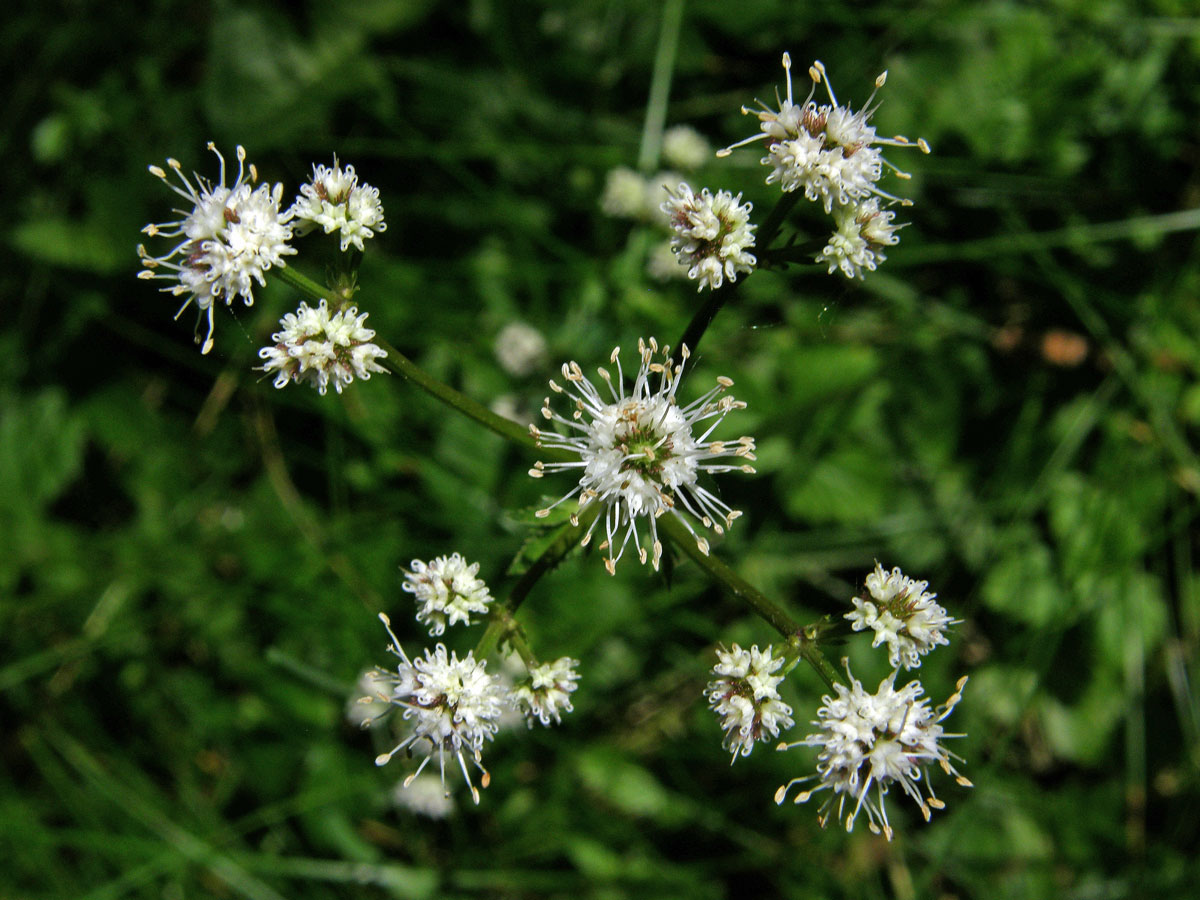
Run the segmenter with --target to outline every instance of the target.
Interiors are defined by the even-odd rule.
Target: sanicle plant
[[[802,102],[794,96],[790,58],[784,53],[785,95],[754,111],[760,132],[716,153],[722,159],[742,146],[762,142],[768,183],[781,191],[772,211],[756,224],[740,193],[677,182],[661,185],[658,202],[679,272],[710,293],[675,345],[637,336],[635,354],[617,348],[593,376],[577,361],[563,363],[542,408],[543,425],[524,428],[429,376],[366,325],[367,314],[351,303],[365,242],[386,230],[381,196],[348,165],[314,165],[311,179],[285,209],[282,185],[261,184],[241,145],[234,178],[221,154],[218,181],[186,176],[177,160],[149,168],[185,201],[175,221],[147,226],[144,233],[175,242],[159,257],[139,245],[143,278],[165,280],[164,290],[198,311],[197,344],[211,352],[216,307],[253,303],[255,287],[276,276],[306,297],[260,351],[261,370],[280,389],[293,382],[339,393],[374,373],[390,372],[530,452],[533,477],[559,484],[553,500],[537,513],[549,532],[512,586],[495,598],[467,551],[409,563],[401,586],[415,600],[414,619],[436,639],[449,628],[484,625],[475,649],[461,657],[441,643],[408,653],[381,611],[395,664],[365,676],[364,728],[391,711],[398,742],[375,763],[424,754],[403,783],[430,804],[419,776],[434,759],[445,797],[457,771],[477,804],[489,780],[482,753],[507,720],[520,716],[529,726],[559,724],[579,683],[578,660],[537,656],[517,618],[519,607],[545,574],[576,547],[593,544],[609,574],[629,555],[657,570],[670,543],[778,634],[764,647],[720,646],[705,693],[734,762],[795,726],[794,712],[778,689],[804,660],[827,687],[808,736],[778,744],[778,749],[816,748],[815,769],[778,788],[774,799],[801,802],[825,791],[819,822],[833,818],[850,830],[863,812],[872,831],[893,837],[884,800],[894,785],[913,800],[926,819],[944,804],[935,794],[928,770],[936,765],[966,787],[942,724],[959,701],[965,677],[943,705],[932,708],[919,681],[896,682],[948,639],[954,621],[923,582],[877,563],[843,616],[803,624],[721,561],[709,544],[740,517],[710,486],[713,476],[754,473],[755,439],[725,435],[724,421],[745,407],[727,377],[700,391],[684,385],[690,358],[714,318],[755,270],[809,259],[851,279],[876,269],[900,237],[894,209],[911,204],[880,185],[886,173],[907,177],[882,156],[882,147],[930,149],[923,141],[879,137],[870,122],[886,72],[858,111],[837,101],[824,66],[815,61],[808,71],[812,85]],[[318,229],[337,239],[347,265],[324,286],[289,266],[293,236]],[[828,646],[862,631],[887,655],[892,671],[873,692],[827,656]],[[810,249],[781,235],[802,197],[832,221],[829,237]],[[645,208],[630,170],[606,192],[605,208]]]

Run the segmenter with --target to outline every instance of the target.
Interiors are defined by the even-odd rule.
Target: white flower
[[[302,235],[319,226],[327,233],[340,232],[340,248],[344,253],[352,242],[360,252],[364,249],[363,241],[385,231],[386,225],[378,189],[365,183],[360,185],[353,166],[340,167],[335,155],[333,166],[315,165],[311,181],[300,188],[300,194],[293,203],[290,213],[295,216],[297,233]]]
[[[814,85],[802,104],[793,101],[790,57],[786,52],[783,56],[787,87],[786,99],[779,101],[779,109],[773,109],[759,101],[760,110],[741,109],[744,114],[754,113],[759,119],[761,132],[719,151],[717,156],[725,156],[737,147],[765,139],[768,153],[760,162],[773,168],[766,180],[768,184],[777,183],[785,193],[802,189],[809,200],[820,202],[828,214],[835,204],[846,205],[874,194],[904,203],[877,187],[885,165],[904,178],[908,177],[885,160],[878,149],[878,145],[913,146],[905,137],[880,138],[868,121],[879,106],[872,106],[876,91],[885,84],[887,73],[883,73],[875,80],[875,89],[859,112],[838,104],[822,62],[816,61],[808,71]],[[825,85],[830,103],[819,105],[813,101],[816,85],[822,81]],[[928,154],[929,146],[920,138],[915,145]]]
[[[950,643],[944,632],[949,625],[957,624],[935,600],[936,594],[927,592],[928,582],[915,580],[904,575],[897,566],[888,574],[877,561],[875,570],[864,579],[871,597],[852,597],[855,610],[845,615],[856,632],[870,628],[874,631],[873,647],[887,643],[890,665],[895,668],[913,669],[920,666],[922,657],[936,646]]]
[[[662,144],[662,154],[668,164],[688,170],[699,168],[709,159],[712,150],[707,140],[695,129],[687,125],[679,125],[668,129],[663,133]]]
[[[557,725],[561,723],[561,711],[573,712],[570,694],[576,690],[579,676],[574,669],[580,662],[565,656],[553,662],[540,665],[529,670],[528,678],[518,683],[510,694],[510,701],[525,717],[530,728],[535,718],[548,726],[552,717]]]
[[[391,630],[388,618],[382,612],[380,616],[392,640],[389,650],[401,659],[396,675],[389,675],[391,687],[389,702],[403,710],[403,719],[411,724],[412,732],[389,752],[378,756],[375,761],[378,766],[386,765],[397,752],[413,747],[418,741],[428,741],[429,752],[416,771],[404,780],[403,785],[409,787],[437,752],[441,781],[445,784],[446,754],[456,759],[477,805],[481,797],[471,780],[466,761],[468,754],[482,774],[481,783],[486,789],[491,777],[481,763],[481,752],[485,740],[491,740],[497,731],[506,696],[498,677],[486,674],[486,661],[476,661],[471,653],[461,660],[441,644],[414,661],[409,659]]]
[[[494,350],[497,360],[504,371],[515,377],[527,376],[544,364],[547,348],[546,341],[541,332],[532,326],[520,321],[514,321],[504,326],[496,336]]]
[[[447,625],[470,624],[470,613],[485,613],[492,598],[484,581],[478,578],[479,563],[467,564],[459,553],[448,556],[438,557],[427,563],[417,560],[411,561],[411,571],[405,570],[405,581],[401,589],[414,595],[418,605],[416,616],[418,622],[429,627],[430,636],[442,636]]]
[[[730,411],[745,408],[745,403],[722,395],[734,383],[722,376],[715,387],[683,408],[675,398],[681,374],[690,354],[685,345],[677,365],[663,346],[660,361],[658,344],[652,337],[648,343],[639,339],[640,365],[631,390],[627,395],[617,347],[609,359],[618,367],[615,381],[605,368],[597,369],[610,397],[606,399],[573,360],[561,368],[568,387],[549,382],[553,392],[571,397],[573,408],[570,419],[553,411],[547,396],[542,411],[543,418],[563,424],[571,433],[568,437],[530,426],[540,446],[578,454],[579,460],[536,464],[529,474],[540,479],[545,471],[581,470],[580,482],[560,500],[536,514],[542,518],[564,501],[579,495],[579,510],[570,519],[578,525],[579,513],[595,501],[603,505],[581,542],[587,545],[601,517],[605,523],[601,551],[607,550],[605,565],[611,575],[631,538],[642,563],[648,559],[635,525],[640,517],[649,520],[651,563],[657,570],[662,553],[655,520],[665,513],[675,514],[695,538],[702,552],[708,553],[708,541],[697,535],[684,511],[720,535],[740,514],[698,483],[700,472],[755,471],[747,462],[721,463],[712,461],[731,457],[754,461],[754,439],[744,436],[732,442],[707,439]]]
[[[646,180],[634,170],[624,166],[620,166],[608,171],[604,190],[601,200],[601,208],[607,215],[622,218],[638,218],[643,214],[648,186]]]
[[[718,191],[715,196],[706,188],[697,196],[686,183],[680,183],[677,189],[661,207],[668,216],[675,234],[672,240],[672,248],[682,265],[687,268],[688,278],[699,282],[698,291],[707,286],[712,290],[719,288],[725,279],[736,281],[738,273],[752,272],[756,264],[756,257],[747,251],[755,245],[754,231],[757,226],[749,224],[750,203],[741,204],[741,193],[735,196],[727,191]]]
[[[139,244],[138,253],[144,267],[139,278],[168,280],[176,283],[160,290],[186,298],[176,317],[194,301],[200,313],[207,316],[208,330],[202,345],[202,354],[212,350],[213,308],[219,299],[229,306],[239,295],[247,306],[253,304],[253,284],[265,285],[265,272],[274,266],[286,266],[283,256],[297,252],[287,243],[292,237],[291,212],[280,215],[283,184],[252,186],[257,179],[255,166],[245,164],[246,153],[242,146],[237,146],[238,174],[232,186],[226,186],[225,160],[211,141],[207,146],[220,159],[220,179],[217,185],[194,173],[194,184],[183,174],[180,162],[170,157],[166,163],[176,174],[184,187],[173,185],[162,168],[151,164],[148,169],[188,202],[190,209],[175,210],[182,217],[177,221],[146,225],[142,232],[179,240],[165,256],[153,257]]]
[[[959,702],[966,678],[959,680],[954,694],[942,706],[931,710],[918,680],[894,690],[898,669],[882,681],[876,694],[867,694],[844,661],[852,687],[834,684],[836,698],[825,695],[814,724],[822,730],[795,743],[779,745],[781,750],[799,746],[821,747],[816,774],[793,779],[778,789],[774,799],[781,804],[793,785],[818,779],[817,787],[799,792],[794,803],[806,802],[813,794],[826,789],[833,791],[819,809],[819,821],[824,828],[836,801],[836,819],[850,831],[860,810],[866,810],[871,831],[893,837],[885,806],[885,796],[894,782],[917,803],[927,822],[933,809],[944,809],[944,803],[934,795],[928,773],[928,765],[935,762],[961,786],[972,786],[970,781],[957,772],[950,759],[963,760],[940,745],[942,739],[964,736],[945,733],[940,724]]]
[[[455,804],[445,786],[435,776],[423,774],[415,779],[406,779],[396,786],[392,793],[392,800],[396,805],[417,815],[433,819],[445,819],[455,810]]]
[[[732,761],[750,754],[756,741],[778,736],[780,729],[792,727],[791,707],[781,700],[777,687],[785,678],[775,674],[785,662],[784,657],[774,657],[770,646],[761,652],[756,645],[747,651],[735,643],[729,651],[717,649],[718,662],[712,671],[718,678],[708,684],[705,693],[710,706],[722,719],[722,727],[725,732],[724,747],[732,752]]]
[[[873,271],[886,259],[883,247],[898,244],[899,238],[895,233],[901,226],[893,225],[894,212],[881,209],[877,198],[872,197],[859,202],[835,207],[833,213],[836,229],[822,252],[816,256],[816,262],[828,262],[828,272],[832,273],[839,268],[847,278],[863,278],[863,268]]]
[[[288,313],[280,321],[281,331],[271,335],[275,345],[261,348],[258,356],[267,362],[257,369],[268,374],[275,373],[274,387],[282,388],[290,381],[311,383],[323,396],[331,383],[339,393],[356,378],[369,379],[371,373],[386,371],[376,360],[387,356],[383,349],[371,342],[376,333],[364,325],[367,313],[359,314],[354,306],[342,308],[331,315],[326,300],[322,299],[316,309],[303,302],[295,313]]]

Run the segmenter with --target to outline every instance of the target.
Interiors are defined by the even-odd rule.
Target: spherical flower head
[[[447,625],[470,624],[470,614],[485,614],[492,598],[484,581],[478,578],[479,563],[468,564],[459,553],[448,556],[442,556],[428,562],[413,559],[410,570],[405,570],[405,580],[401,589],[413,595],[418,605],[416,616],[418,622],[428,627],[431,636],[441,636]]]
[[[296,313],[288,313],[280,321],[280,331],[271,336],[274,344],[260,349],[259,357],[267,362],[257,369],[268,374],[275,374],[274,386],[281,389],[291,381],[311,384],[323,396],[331,384],[339,393],[356,378],[369,379],[372,372],[387,371],[376,361],[387,356],[384,350],[371,342],[376,333],[365,326],[366,313],[359,315],[355,306],[344,307],[333,313],[323,298],[315,309],[302,302]]]
[[[669,219],[675,234],[672,240],[672,248],[691,280],[698,281],[698,292],[706,287],[716,291],[726,278],[735,282],[738,274],[752,272],[756,264],[756,257],[747,251],[756,244],[753,232],[757,226],[749,224],[750,203],[741,204],[741,193],[735,196],[727,191],[719,191],[714,195],[706,188],[696,195],[687,183],[680,183],[661,207]]]
[[[873,648],[887,643],[890,665],[894,668],[912,669],[921,666],[921,657],[937,646],[949,643],[944,630],[959,622],[950,618],[942,607],[935,602],[936,594],[927,592],[928,582],[915,580],[904,575],[898,567],[887,573],[877,561],[875,570],[864,579],[869,596],[852,598],[855,610],[845,615],[855,631],[870,629],[874,632]]]
[[[548,396],[541,411],[544,418],[567,427],[568,435],[530,427],[539,446],[566,451],[579,459],[536,464],[529,474],[540,479],[547,471],[578,471],[579,483],[561,499],[536,514],[543,518],[562,502],[578,497],[579,510],[570,517],[577,526],[580,513],[595,502],[603,510],[594,518],[582,541],[586,546],[603,518],[605,537],[599,548],[606,552],[605,565],[611,575],[631,539],[642,564],[649,558],[657,570],[663,552],[655,521],[665,514],[677,515],[705,554],[709,542],[697,534],[685,512],[719,535],[740,515],[698,482],[701,472],[753,471],[755,440],[744,436],[733,442],[707,439],[730,411],[745,408],[745,403],[724,394],[734,382],[721,376],[716,386],[687,406],[680,406],[675,396],[689,351],[683,346],[678,364],[652,337],[648,343],[639,339],[640,364],[631,391],[627,393],[617,347],[609,359],[618,367],[615,380],[604,367],[597,370],[607,390],[605,397],[574,361],[562,365],[565,388],[551,380],[551,390],[570,398],[573,408],[570,419],[552,410]],[[649,521],[650,549],[648,553],[636,528],[639,518]]]
[[[461,659],[440,644],[411,661],[391,630],[387,616],[379,614],[392,640],[389,650],[401,660],[396,673],[391,675],[390,703],[403,710],[403,719],[411,726],[411,733],[389,752],[376,757],[376,765],[386,765],[396,753],[423,742],[428,742],[429,752],[416,771],[405,779],[404,786],[410,786],[437,752],[441,781],[445,785],[446,755],[456,759],[477,805],[481,796],[471,780],[466,761],[468,755],[482,774],[481,783],[486,789],[491,778],[480,762],[483,743],[494,738],[504,708],[506,693],[498,678],[486,672],[486,662],[475,660],[472,653]]]
[[[863,278],[863,269],[873,271],[886,259],[884,248],[899,243],[897,232],[901,226],[893,225],[894,212],[881,209],[877,198],[872,197],[865,200],[833,208],[833,215],[836,228],[827,245],[815,258],[817,262],[827,262],[829,274],[839,269],[848,278]]]
[[[326,234],[338,232],[340,236],[340,249],[344,253],[352,243],[360,253],[364,248],[364,240],[386,231],[386,223],[378,189],[365,183],[360,185],[353,166],[340,167],[335,155],[333,167],[314,165],[311,180],[302,187],[289,212],[295,217],[297,233],[302,235],[320,226]]]
[[[890,841],[893,834],[885,807],[885,796],[894,783],[916,802],[927,822],[933,809],[944,809],[944,803],[934,795],[928,774],[928,765],[935,762],[962,786],[971,786],[970,781],[957,772],[950,759],[963,760],[942,746],[942,739],[964,736],[944,733],[941,723],[960,700],[966,677],[958,682],[955,693],[941,707],[931,709],[918,680],[895,690],[896,671],[883,680],[875,694],[867,694],[844,660],[851,685],[834,684],[835,697],[824,696],[814,724],[821,730],[796,743],[779,745],[781,750],[799,746],[819,747],[817,774],[795,779],[777,789],[775,800],[782,804],[791,786],[816,779],[817,787],[799,792],[794,803],[806,802],[813,794],[827,789],[832,792],[819,809],[819,821],[824,828],[836,801],[836,818],[851,832],[859,812],[865,809],[872,833],[883,833]]]
[[[241,297],[247,306],[253,305],[253,284],[265,285],[265,272],[274,266],[285,266],[284,256],[297,252],[287,243],[292,239],[291,212],[280,214],[283,185],[252,187],[258,176],[254,165],[246,165],[244,147],[237,146],[238,174],[232,185],[226,186],[225,160],[211,141],[208,146],[220,160],[220,180],[215,184],[195,173],[190,181],[177,160],[168,158],[168,166],[177,176],[183,187],[172,184],[163,168],[152,165],[148,169],[188,203],[189,208],[176,210],[182,218],[175,221],[146,225],[142,232],[152,237],[162,236],[178,241],[165,256],[151,256],[142,244],[137,249],[143,268],[138,277],[174,282],[160,290],[185,299],[176,316],[194,302],[201,315],[207,316],[207,333],[202,343],[202,354],[212,350],[213,310],[217,300],[231,306],[235,297]]]
[[[705,692],[710,708],[720,716],[725,734],[724,747],[732,752],[732,762],[751,753],[755,743],[768,737],[777,737],[780,730],[793,726],[792,710],[780,697],[776,687],[784,680],[784,676],[775,674],[783,665],[785,657],[773,655],[771,646],[760,652],[756,645],[747,651],[735,643],[730,650],[717,649],[718,661],[713,670],[716,679],[708,684]]]
[[[510,694],[510,701],[524,716],[530,728],[535,719],[548,726],[552,718],[556,724],[561,724],[561,713],[574,711],[570,696],[576,689],[579,676],[575,670],[580,661],[565,657],[531,668],[526,679],[518,682]]]
[[[777,99],[778,110],[759,102],[760,110],[742,109],[743,114],[755,114],[760,122],[760,132],[718,152],[717,156],[727,156],[734,148],[765,139],[768,154],[760,162],[771,167],[766,183],[779,185],[783,192],[802,190],[809,200],[821,203],[828,214],[835,205],[846,205],[873,195],[896,199],[877,187],[885,166],[893,168],[882,156],[878,145],[914,146],[909,140],[901,136],[881,139],[868,121],[878,108],[874,103],[876,93],[886,82],[886,71],[876,79],[874,90],[860,111],[838,104],[824,66],[820,61],[815,61],[808,71],[813,85],[803,103],[794,103],[790,57],[786,52],[782,57],[786,76],[786,99]],[[829,104],[818,104],[813,99],[817,84],[825,84]],[[915,145],[928,154],[930,148],[922,139]],[[909,178],[907,174],[895,170],[900,178]]]
[[[686,170],[695,170],[708,161],[712,152],[709,142],[695,129],[687,125],[678,125],[665,130],[662,137],[662,154],[665,161],[670,165]]]
[[[501,368],[514,377],[524,377],[543,366],[547,349],[546,340],[540,331],[527,323],[515,321],[504,326],[496,336],[494,351]]]

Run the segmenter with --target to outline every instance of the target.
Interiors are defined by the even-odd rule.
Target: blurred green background
[[[0,337],[0,897],[946,897],[1095,898],[1184,896],[1200,877],[1197,518],[1200,483],[1200,259],[1200,18],[1191,2],[637,2],[98,3],[82,0],[11,9],[0,32],[9,66],[0,136],[6,161]],[[562,359],[593,365],[643,334],[674,342],[700,300],[686,283],[654,281],[644,268],[654,230],[600,213],[606,172],[637,164],[658,47],[671,76],[666,124],[692,124],[719,147],[755,131],[737,109],[781,85],[780,52],[825,62],[841,100],[861,104],[879,70],[890,70],[876,126],[931,141],[934,155],[889,154],[915,178],[889,187],[916,201],[889,263],[859,284],[812,268],[755,273],[709,332],[683,393],[690,399],[724,373],[750,406],[724,432],[758,437],[759,475],[722,478],[722,496],[747,514],[714,551],[804,620],[843,611],[876,559],[927,580],[962,626],[918,673],[936,703],[967,673],[966,698],[947,722],[975,789],[934,781],[949,807],[928,825],[893,792],[894,842],[817,827],[815,805],[775,807],[774,787],[814,768],[815,752],[760,750],[731,768],[702,695],[716,641],[767,644],[773,637],[682,561],[668,582],[627,560],[610,579],[596,557],[573,557],[538,586],[521,613],[539,654],[582,660],[576,710],[558,730],[505,731],[485,754],[494,779],[481,804],[435,822],[394,806],[391,792],[411,764],[372,765],[389,734],[356,730],[343,715],[360,671],[388,659],[376,611],[387,610],[412,650],[423,645],[398,567],[459,549],[500,592],[507,563],[529,534],[524,511],[569,485],[526,478],[530,458],[384,374],[324,399],[304,387],[276,391],[251,370],[258,346],[301,297],[272,283],[251,309],[219,310],[215,352],[203,358],[192,343],[192,314],[136,277],[139,228],[168,218],[173,198],[145,168],[174,155],[186,170],[216,175],[204,143],[244,144],[263,177],[294,193],[313,165],[337,155],[382,192],[389,230],[369,243],[357,299],[379,334],[467,394],[529,416]],[[754,148],[705,165],[692,184],[744,191],[762,216],[774,200]],[[532,324],[548,342],[543,361],[521,377],[498,365],[494,339],[513,320]],[[803,737],[823,690],[803,667],[785,686]],[[837,648],[870,686],[886,673],[864,638]],[[321,278],[320,239],[308,237],[294,264]],[[448,635],[464,652],[479,631]]]

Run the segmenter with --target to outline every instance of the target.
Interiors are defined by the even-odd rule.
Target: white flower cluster
[[[873,105],[876,92],[886,83],[886,71],[875,80],[875,89],[859,112],[838,103],[822,62],[816,60],[808,71],[813,84],[804,102],[797,104],[793,98],[790,55],[783,54],[787,94],[776,110],[760,102],[761,110],[742,109],[745,114],[753,113],[760,121],[760,132],[718,152],[718,156],[728,155],[734,148],[765,139],[768,153],[760,162],[772,168],[766,183],[779,185],[784,192],[803,191],[806,198],[820,204],[834,219],[836,230],[816,260],[829,263],[829,273],[839,269],[848,277],[862,277],[863,269],[874,270],[885,258],[883,248],[898,242],[892,213],[880,209],[879,198],[904,205],[911,204],[882,190],[878,184],[886,167],[902,178],[909,178],[881,156],[880,145],[910,147],[914,144],[902,136],[881,139],[868,121],[879,106]],[[819,83],[824,83],[830,103],[820,105],[812,99]],[[929,146],[920,139],[914,145],[928,154]]]
[[[828,274],[838,269],[848,278],[863,277],[863,269],[874,271],[886,258],[884,248],[899,243],[899,237],[895,234],[899,227],[893,224],[895,212],[881,209],[877,198],[871,197],[858,203],[837,207],[833,213],[835,230],[824,249],[815,258],[816,262],[828,262]]]
[[[860,810],[866,809],[871,831],[893,837],[883,800],[894,782],[917,803],[925,819],[945,805],[933,793],[926,767],[935,762],[964,787],[971,783],[955,769],[950,759],[963,761],[941,745],[942,739],[964,736],[944,733],[941,723],[959,701],[967,678],[960,679],[953,695],[940,707],[931,710],[919,680],[894,688],[901,667],[911,669],[921,665],[921,657],[938,645],[949,644],[944,629],[955,623],[933,599],[937,596],[926,591],[929,583],[908,578],[896,567],[889,573],[878,563],[865,580],[870,597],[853,597],[854,610],[846,615],[854,631],[873,630],[873,648],[886,643],[892,671],[873,695],[866,693],[843,659],[850,685],[833,684],[836,697],[825,696],[814,723],[820,730],[801,741],[779,745],[780,751],[799,746],[820,747],[816,774],[793,779],[778,789],[775,802],[782,803],[793,786],[815,781],[817,786],[799,792],[794,802],[806,802],[812,794],[828,789],[832,792],[820,809],[819,820],[824,827],[836,802],[836,817],[850,831]]]
[[[387,371],[376,361],[388,354],[372,341],[376,332],[365,327],[366,313],[359,315],[355,306],[343,308],[332,314],[324,298],[315,309],[302,302],[296,313],[288,313],[280,321],[281,330],[271,336],[274,344],[261,349],[258,356],[267,362],[258,369],[268,374],[275,373],[274,387],[282,388],[290,381],[312,384],[323,396],[331,383],[339,394],[354,378],[369,379],[371,373]]]
[[[379,190],[365,183],[360,184],[353,166],[340,167],[335,155],[333,167],[314,165],[310,182],[303,185],[289,212],[295,217],[297,234],[302,235],[320,226],[327,235],[337,231],[340,235],[340,248],[344,253],[352,243],[361,252],[364,248],[363,241],[387,230]]]
[[[137,251],[144,267],[138,277],[175,282],[162,291],[186,298],[176,317],[194,301],[200,313],[207,316],[207,333],[202,343],[202,353],[208,354],[213,345],[213,309],[218,300],[230,306],[239,295],[247,306],[253,305],[253,284],[265,285],[265,272],[274,266],[285,266],[284,256],[297,252],[287,243],[292,239],[291,212],[280,214],[283,184],[252,186],[258,177],[254,165],[245,165],[246,153],[242,146],[237,146],[238,174],[232,185],[226,186],[225,159],[211,142],[207,146],[220,160],[220,181],[215,184],[195,173],[189,181],[177,159],[167,159],[168,167],[180,178],[183,188],[171,183],[162,167],[152,165],[148,169],[188,203],[191,209],[177,211],[182,218],[172,222],[146,225],[143,233],[179,240],[165,256],[151,256],[142,244]]]
[[[486,661],[476,660],[471,652],[461,660],[440,644],[411,661],[392,631],[387,617],[381,612],[380,616],[392,639],[389,650],[401,660],[396,673],[389,676],[390,686],[389,702],[403,709],[403,719],[412,724],[411,732],[390,751],[377,757],[376,765],[385,765],[398,752],[423,741],[429,742],[429,752],[416,771],[405,779],[404,785],[409,787],[437,752],[443,786],[447,752],[457,761],[475,802],[481,798],[465,763],[468,755],[481,773],[481,785],[486,788],[491,780],[481,761],[483,743],[494,738],[506,699],[506,693],[498,677],[486,673]]]
[[[741,193],[735,196],[728,191],[721,190],[714,195],[706,188],[696,195],[687,183],[680,183],[661,207],[668,217],[675,234],[670,245],[690,279],[698,282],[698,292],[705,287],[715,291],[725,280],[736,281],[738,274],[752,272],[757,262],[756,257],[747,251],[755,245],[754,226],[749,223],[751,203],[741,204]]]
[[[577,689],[579,661],[566,657],[540,665],[524,649],[521,656],[528,676],[514,686],[507,674],[488,674],[485,660],[477,660],[472,652],[461,658],[440,643],[420,656],[408,657],[392,629],[388,616],[379,614],[391,640],[388,650],[401,660],[395,672],[377,668],[359,681],[359,687],[372,693],[359,699],[348,717],[362,728],[369,728],[390,710],[399,708],[407,734],[388,752],[376,757],[376,765],[385,766],[397,753],[425,747],[426,755],[415,771],[401,782],[396,802],[419,813],[437,817],[448,814],[451,804],[435,802],[421,774],[436,753],[443,796],[449,798],[446,782],[446,760],[456,761],[476,804],[481,796],[472,779],[467,760],[481,773],[480,784],[486,788],[491,778],[482,763],[482,746],[515,719],[560,724],[562,713],[573,711],[570,695]],[[468,565],[458,552],[426,562],[414,560],[405,574],[404,590],[414,595],[418,604],[415,620],[428,627],[432,636],[442,635],[447,625],[470,624],[470,615],[487,613],[492,598],[486,584],[477,575],[479,564]],[[415,785],[419,792],[410,798],[401,797],[400,793]]]
[[[798,746],[819,747],[817,774],[794,779],[779,788],[774,799],[781,804],[792,786],[815,780],[818,786],[800,792],[793,802],[804,803],[815,793],[828,789],[832,792],[819,809],[819,818],[823,827],[832,813],[850,832],[860,811],[866,809],[870,829],[891,839],[893,834],[885,806],[885,796],[894,783],[916,802],[927,822],[933,809],[943,809],[944,803],[934,795],[927,769],[934,762],[962,786],[971,786],[970,781],[958,773],[950,759],[962,760],[942,746],[941,740],[964,735],[944,733],[941,723],[959,702],[966,678],[959,680],[955,692],[941,707],[930,709],[921,684],[915,680],[897,691],[894,687],[897,670],[883,680],[874,694],[868,694],[846,664],[850,685],[834,684],[835,697],[825,696],[814,723],[821,730],[796,743],[781,745],[780,750]]]
[[[576,453],[579,460],[535,464],[529,475],[540,479],[547,471],[579,470],[579,483],[562,498],[536,514],[541,518],[565,501],[578,496],[578,510],[570,519],[578,525],[579,515],[594,502],[603,506],[582,539],[586,546],[603,517],[605,538],[599,549],[606,551],[605,566],[611,574],[632,538],[639,560],[657,569],[663,552],[655,522],[665,512],[678,516],[705,554],[709,543],[695,531],[684,511],[720,535],[740,514],[698,482],[701,472],[753,471],[755,440],[744,436],[733,442],[707,439],[730,411],[745,408],[745,403],[723,395],[734,382],[721,376],[716,386],[687,406],[680,406],[675,395],[690,351],[683,346],[679,363],[652,338],[638,343],[640,362],[631,391],[627,393],[617,347],[609,359],[617,368],[615,379],[604,367],[597,370],[607,390],[603,395],[574,360],[561,366],[566,388],[550,380],[551,390],[572,400],[570,418],[553,411],[546,397],[541,415],[567,428],[567,436],[530,426],[539,446]],[[639,517],[648,520],[650,533],[649,554],[636,528]],[[715,462],[732,458],[738,462]]]
[[[230,306],[237,296],[252,306],[254,285],[266,285],[265,273],[274,267],[285,267],[284,257],[297,253],[290,240],[320,225],[326,233],[339,232],[343,252],[352,244],[361,252],[364,239],[386,230],[378,189],[359,182],[352,166],[316,166],[311,180],[287,210],[281,213],[283,184],[257,186],[256,166],[246,163],[246,150],[237,146],[238,176],[227,186],[225,159],[211,142],[207,146],[221,161],[217,184],[195,173],[189,180],[178,161],[170,157],[166,162],[183,186],[174,185],[163,168],[151,164],[148,169],[188,203],[176,221],[146,225],[142,231],[149,236],[176,239],[177,243],[166,255],[152,256],[142,244],[137,247],[143,268],[138,277],[172,282],[161,290],[185,298],[177,317],[193,302],[207,321],[207,333],[201,343],[205,355],[213,348],[214,307],[219,300]],[[355,318],[354,308],[329,316],[322,299],[320,311],[302,305],[297,314],[283,318],[284,334],[273,337],[281,346],[262,350],[259,356],[270,361],[264,370],[280,372],[276,387],[292,379],[310,381],[323,392],[331,379],[338,391],[356,375],[365,379],[368,371],[382,371],[372,361],[384,352],[368,342],[374,333],[361,326],[365,315]],[[315,340],[327,331],[329,340]]]
[[[887,573],[877,561],[875,570],[864,579],[870,597],[852,597],[855,609],[845,615],[855,632],[870,629],[874,632],[873,647],[887,643],[890,665],[894,668],[904,667],[908,671],[920,666],[922,657],[936,646],[950,643],[944,632],[949,625],[957,624],[935,600],[936,594],[927,592],[928,582],[915,580],[904,575],[898,567]]]
[[[565,656],[553,662],[543,664],[529,669],[527,678],[517,684],[512,691],[511,700],[515,708],[524,715],[530,728],[536,718],[544,725],[549,725],[552,717],[557,725],[561,722],[561,710],[567,712],[573,711],[570,694],[576,690],[579,677],[574,667],[579,666],[579,661]]]
[[[756,645],[747,651],[735,643],[730,650],[717,649],[718,662],[713,669],[716,679],[708,684],[705,692],[710,708],[720,715],[725,736],[724,747],[732,752],[732,763],[740,756],[749,756],[755,743],[768,737],[777,737],[781,728],[790,728],[793,724],[791,707],[782,701],[777,689],[785,676],[774,674],[785,664],[784,656],[773,656],[771,645],[761,652]]]
[[[439,557],[427,563],[417,560],[411,561],[411,570],[405,570],[405,580],[401,589],[414,595],[418,605],[416,616],[418,622],[428,627],[431,636],[443,635],[447,624],[470,624],[470,613],[485,614],[492,599],[486,583],[477,577],[480,563],[468,564],[459,553],[451,555]]]
[[[600,204],[603,211],[609,216],[632,220],[674,233],[669,211],[664,210],[664,201],[684,179],[683,175],[669,167],[647,177],[627,166],[618,166],[608,172]],[[712,152],[710,144],[699,132],[687,125],[678,125],[666,130],[662,137],[662,154],[667,165],[685,171],[697,169],[709,159]],[[649,275],[657,280],[687,279],[690,266],[681,266],[679,258],[673,250],[670,236],[653,244],[647,256],[646,268]]]

